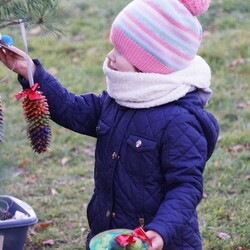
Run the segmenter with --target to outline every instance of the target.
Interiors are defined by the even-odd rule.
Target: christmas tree
[[[9,26],[15,25],[21,23],[19,22],[24,22],[26,26],[30,27],[40,25],[44,31],[45,30],[52,32],[56,34],[60,34],[61,30],[57,27],[61,24],[63,12],[58,0],[0,0],[0,29]]]

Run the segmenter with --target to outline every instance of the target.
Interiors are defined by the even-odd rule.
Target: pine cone
[[[41,98],[39,99],[31,100],[27,95],[23,101],[23,103],[24,115],[27,122],[27,133],[29,140],[30,138],[32,148],[35,152],[40,153],[45,152],[49,146],[51,137],[51,130],[49,124],[49,113],[48,104],[46,98],[39,92],[41,94]]]

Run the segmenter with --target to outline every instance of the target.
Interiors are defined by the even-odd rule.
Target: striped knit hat
[[[153,73],[168,74],[184,68],[188,66],[196,54],[200,46],[202,38],[202,27],[196,17],[205,12],[208,8],[210,0],[134,0],[123,9],[117,16],[112,25],[110,38],[113,45],[129,62],[143,72],[148,73]]]

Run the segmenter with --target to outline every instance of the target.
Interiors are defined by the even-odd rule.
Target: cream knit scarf
[[[211,89],[209,88],[210,84],[211,74],[208,64],[199,56],[195,56],[195,57],[189,66],[184,69],[167,75],[150,73],[125,72],[121,72],[113,70],[108,67],[108,59],[105,60],[103,66],[103,70],[106,76],[107,86],[107,91],[110,96],[115,99],[116,102],[122,106],[133,108],[148,108],[168,103],[179,99],[188,93],[198,89],[198,92],[202,100],[204,105],[207,105],[212,93]]]

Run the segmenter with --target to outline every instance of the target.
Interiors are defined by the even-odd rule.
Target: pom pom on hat
[[[206,12],[210,4],[210,0],[178,0],[182,3],[183,3],[186,8],[195,16],[199,16],[205,12]]]

